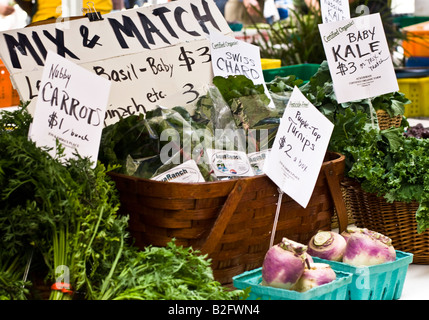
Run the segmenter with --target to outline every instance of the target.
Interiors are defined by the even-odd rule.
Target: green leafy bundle
[[[106,167],[99,163],[94,168],[89,159],[78,157],[64,161],[61,144],[57,146],[58,153],[55,158],[48,153],[48,149],[37,147],[28,137],[28,129],[32,119],[24,107],[16,111],[3,113],[0,122],[0,147],[2,151],[0,158],[0,295],[4,299],[21,299],[30,298],[28,284],[21,290],[29,256],[40,257],[47,271],[43,278],[49,286],[54,284],[56,288],[51,291],[49,299],[62,300],[81,298],[90,300],[109,299],[133,299],[174,298],[168,292],[181,292],[180,298],[205,299],[232,299],[238,297],[239,291],[233,292],[228,291],[215,281],[208,261],[199,252],[177,247],[172,241],[166,248],[153,248],[142,251],[133,246],[127,230],[128,216],[116,215],[119,207],[119,198],[114,184],[107,174],[113,167]],[[163,262],[159,262],[156,269],[151,267],[155,255],[150,254],[151,250],[158,252],[157,259],[164,258]],[[144,281],[151,278],[163,279],[162,285],[155,286]],[[194,283],[188,283],[189,278],[195,279]]]

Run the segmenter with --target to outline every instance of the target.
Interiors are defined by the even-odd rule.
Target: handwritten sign
[[[284,113],[281,119],[279,128],[273,145],[265,161],[263,170],[272,181],[284,192],[305,208],[308,204],[313,192],[324,158],[334,125],[310,103],[297,87],[295,87]]]
[[[112,123],[133,112],[142,113],[159,105],[170,106],[194,104],[203,86],[209,84],[212,78],[210,47],[208,38],[209,30],[217,30],[224,34],[233,34],[227,22],[213,0],[181,0],[159,5],[145,6],[130,10],[114,12],[104,15],[102,21],[90,22],[87,18],[8,31],[0,32],[0,56],[11,74],[11,79],[22,100],[27,101],[38,97],[42,72],[48,49],[105,78],[112,81],[112,91],[106,115],[106,124]]]
[[[110,91],[110,82],[82,68],[70,61],[59,56],[52,52],[48,52],[42,78],[40,84],[40,96],[36,104],[34,117],[28,137],[38,145],[53,148],[50,155],[55,156],[57,151],[56,144],[57,138],[64,148],[65,159],[73,158],[76,152],[83,157],[88,157],[96,164],[106,108]]]
[[[271,97],[265,83],[261,64],[260,51],[259,47],[243,41],[238,40],[232,37],[224,35],[216,31],[212,31],[210,34],[213,72],[214,76],[219,76],[226,77],[232,75],[244,75],[256,85],[261,84],[264,86],[266,96]],[[270,107],[274,108],[274,104],[271,100]]]
[[[379,13],[363,16],[352,19],[326,24],[320,24],[319,28],[321,35],[338,102],[340,103],[369,98],[388,93],[399,91],[397,80],[382,23]]]
[[[38,67],[43,67],[47,52],[50,50],[79,64],[91,61],[107,59],[112,57],[170,46],[189,41],[206,39],[209,33],[208,28],[213,28],[226,33],[232,32],[213,0],[181,0],[159,5],[145,6],[134,9],[114,12],[103,15],[103,21],[90,22],[87,18],[20,29],[6,31],[0,33],[0,55],[2,60],[11,74],[20,71],[31,71]]]
[[[133,114],[145,113],[159,105],[166,107],[181,105],[191,105],[196,102],[207,84],[211,83],[213,76],[211,65],[211,57],[208,42],[204,40],[185,43],[180,45],[123,56],[81,64],[80,66],[112,82],[111,93],[105,118],[105,125],[109,125],[121,119]],[[40,70],[16,74],[15,80],[24,85],[20,87],[20,95],[32,99],[37,97],[40,85]]]
[[[322,19],[323,23],[327,23],[349,19],[350,19],[350,9],[349,0],[320,0]]]

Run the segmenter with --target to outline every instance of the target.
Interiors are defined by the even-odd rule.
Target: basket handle
[[[214,251],[215,248],[222,236],[228,224],[240,201],[247,187],[249,179],[238,179],[225,202],[206,240],[201,247],[201,252],[208,254]]]
[[[324,171],[328,184],[329,189],[333,200],[337,215],[338,219],[339,229],[339,233],[340,233],[346,230],[348,223],[347,211],[341,190],[339,177],[335,172],[333,168],[333,163],[329,163],[324,167]]]

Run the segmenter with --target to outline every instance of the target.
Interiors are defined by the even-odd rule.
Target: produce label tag
[[[152,180],[167,182],[187,183],[191,183],[206,182],[202,175],[195,161],[193,160],[189,160],[175,167],[152,178]]]
[[[395,72],[388,45],[379,12],[375,14],[365,15],[351,19],[336,22],[320,24],[319,27],[333,83],[337,101],[341,103],[370,98],[381,95],[398,91],[399,89]]]
[[[36,103],[34,116],[29,136],[37,145],[53,148],[50,152],[52,156],[56,156],[56,139],[64,146],[64,159],[73,158],[75,152],[84,157],[89,157],[96,165],[107,104],[110,92],[110,81],[98,76],[49,50],[40,85],[41,94]]]
[[[269,151],[269,149],[266,149],[266,150],[255,152],[248,154],[248,158],[251,166],[255,175],[260,175],[264,174],[263,169],[266,158]]]
[[[214,29],[224,34],[233,34],[222,14],[213,0],[181,0],[120,11],[116,11],[103,15],[103,20],[91,22],[88,18],[69,20],[65,18],[59,19],[56,23],[37,25],[25,28],[0,32],[0,57],[10,72],[12,82],[22,101],[35,101],[39,93],[39,85],[47,51],[53,51],[113,83],[106,114],[105,125],[109,125],[132,114],[143,114],[160,106],[170,108],[180,105],[192,110],[200,96],[206,92],[206,86],[211,83],[213,76],[211,62],[210,43],[208,39],[209,29]],[[31,103],[30,113],[35,112]]]
[[[297,87],[295,87],[284,113],[280,121],[280,125],[277,132],[274,143],[265,161],[263,170],[267,175],[283,192],[287,194],[303,207],[307,206],[313,192],[315,184],[319,174],[334,126],[331,122],[310,103]]]
[[[261,62],[259,47],[223,34],[213,29],[210,33],[210,41],[212,60],[213,75],[225,77],[237,75],[244,75],[256,85],[263,85],[266,94],[271,101],[270,102],[269,107],[274,108],[274,104],[271,98],[264,79]]]
[[[214,173],[218,177],[226,177],[249,176],[254,176],[254,174],[246,153],[242,151],[229,150],[213,149],[206,149],[207,159]]]
[[[320,0],[320,4],[323,23],[327,23],[344,20],[350,19],[350,9],[349,0]]]

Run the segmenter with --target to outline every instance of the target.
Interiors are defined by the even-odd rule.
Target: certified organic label
[[[211,166],[216,176],[221,177],[246,176],[252,176],[254,175],[246,153],[241,151],[227,150],[207,149],[208,158]]]
[[[195,183],[199,182],[203,182],[205,181],[195,161],[193,160],[189,160],[180,165],[177,166],[151,179],[153,180],[167,182]]]

